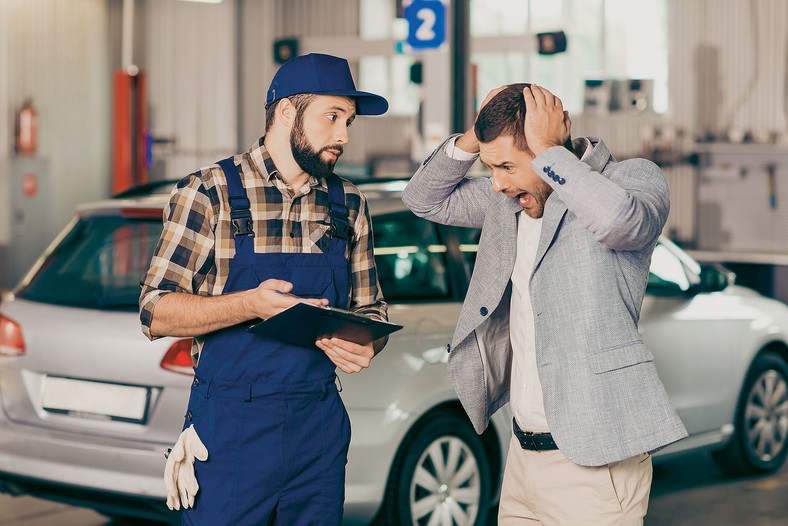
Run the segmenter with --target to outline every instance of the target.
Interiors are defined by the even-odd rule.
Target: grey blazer
[[[642,341],[637,329],[652,253],[669,213],[669,192],[666,180],[657,165],[641,158],[616,162],[601,139],[589,137],[591,152],[582,162],[564,147],[553,147],[535,158],[531,166],[554,190],[546,202],[539,246],[530,283],[531,300],[535,319],[536,355],[547,421],[556,443],[567,458],[579,465],[598,466],[661,448],[688,435],[670,402],[653,364],[653,356]],[[438,223],[482,229],[475,269],[450,348],[448,367],[452,383],[477,433],[484,432],[493,413],[509,401],[512,352],[509,335],[511,280],[516,252],[518,201],[493,191],[489,179],[465,177],[473,161],[457,161],[446,155],[444,142],[419,168],[403,193],[403,201],[417,215]]]

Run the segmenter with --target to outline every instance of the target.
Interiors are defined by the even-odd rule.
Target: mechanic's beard
[[[340,145],[327,146],[316,152],[310,144],[306,136],[300,123],[296,123],[291,132],[290,141],[292,154],[299,167],[306,173],[317,178],[326,177],[333,173],[336,160],[325,161],[321,158],[321,154],[325,151],[330,149],[339,151],[341,156],[344,148]]]
[[[530,209],[523,210],[531,217],[535,219],[540,219],[543,215],[546,202],[553,190],[550,185],[543,181],[539,181],[531,193],[531,195],[536,205]]]

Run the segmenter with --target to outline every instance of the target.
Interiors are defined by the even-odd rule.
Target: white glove
[[[208,457],[208,452],[198,436],[194,426],[192,425],[181,433],[176,443],[168,455],[164,473],[164,480],[167,491],[167,505],[170,510],[179,510],[182,506],[185,510],[194,506],[194,500],[199,488],[194,471],[194,459],[205,461]]]

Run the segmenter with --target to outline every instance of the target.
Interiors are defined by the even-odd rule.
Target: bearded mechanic
[[[348,130],[356,115],[381,115],[388,109],[388,102],[380,96],[356,90],[347,61],[330,55],[310,54],[295,58],[281,66],[273,79],[266,97],[266,133],[253,148],[189,175],[178,183],[164,211],[164,229],[143,284],[140,302],[142,329],[150,339],[166,336],[194,336],[195,373],[183,432],[168,458],[165,474],[170,509],[184,508],[183,524],[337,525],[341,524],[350,423],[335,383],[335,367],[347,373],[362,371],[385,345],[385,338],[364,346],[332,337],[315,342],[316,348],[302,348],[246,332],[251,320],[270,318],[300,300],[344,308],[378,319],[387,320],[387,308],[378,285],[369,213],[365,198],[354,185],[337,177],[332,170],[349,139]]]

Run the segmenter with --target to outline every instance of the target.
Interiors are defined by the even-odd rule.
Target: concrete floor
[[[660,463],[655,466],[650,508],[645,524],[652,526],[788,526],[788,464],[778,473],[770,476],[734,479],[723,477],[708,454],[693,454]],[[110,520],[92,511],[49,502],[29,497],[12,497],[0,494],[0,526],[119,526],[127,524]],[[488,525],[495,525],[494,511]]]
[[[788,464],[784,465],[782,470],[774,475],[744,478],[730,478],[723,476],[708,454],[693,454],[655,465],[650,508],[645,522],[646,526],[788,526]]]

